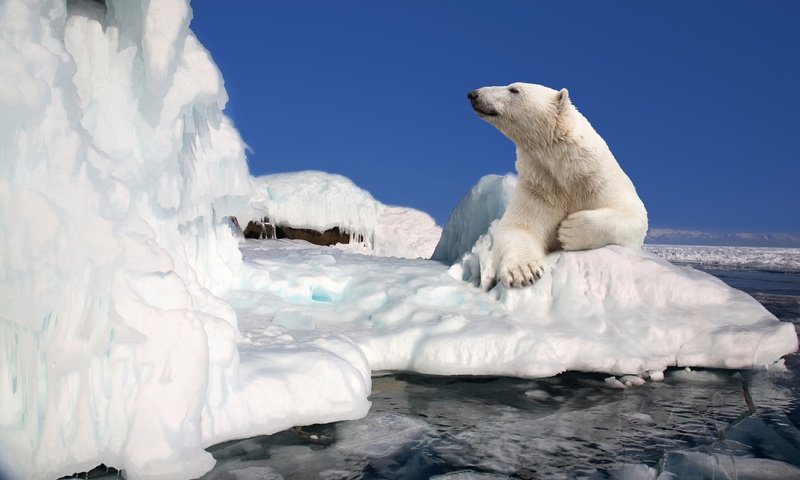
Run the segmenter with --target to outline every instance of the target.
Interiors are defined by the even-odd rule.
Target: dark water
[[[438,377],[401,373],[373,378],[372,410],[363,420],[305,427],[275,434],[217,445],[209,449],[218,461],[217,467],[203,478],[240,480],[260,478],[310,479],[352,479],[481,478],[655,478],[661,472],[663,478],[800,478],[800,355],[786,357],[787,371],[669,370],[663,380],[625,389],[610,388],[604,381],[605,375],[569,373],[538,381],[508,378]],[[782,320],[800,323],[800,274],[759,271],[708,270],[731,285],[749,292]]]

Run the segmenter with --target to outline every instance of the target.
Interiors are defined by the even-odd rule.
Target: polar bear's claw
[[[539,263],[527,263],[525,264],[518,264],[512,265],[506,268],[501,272],[499,280],[506,288],[512,288],[529,286],[541,278],[544,272],[543,266]]]

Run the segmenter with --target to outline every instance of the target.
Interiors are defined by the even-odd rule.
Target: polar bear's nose
[[[478,91],[476,90],[472,90],[468,92],[467,96],[470,101],[471,101],[475,100],[478,96]]]

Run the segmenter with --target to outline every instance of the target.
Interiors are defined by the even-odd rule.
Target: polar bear
[[[646,210],[631,181],[619,166],[606,143],[585,118],[571,103],[566,88],[559,91],[536,84],[514,83],[504,87],[484,87],[468,92],[468,98],[478,116],[494,126],[515,143],[518,182],[506,211],[493,230],[493,258],[497,279],[507,287],[527,286],[540,278],[544,271],[544,260],[547,253],[562,248],[566,250],[588,250],[612,244],[641,249],[648,225]]]

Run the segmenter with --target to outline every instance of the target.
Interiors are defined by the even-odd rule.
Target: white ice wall
[[[81,2],[4,0],[0,5],[0,315],[0,456],[19,478],[49,478],[95,467],[99,460],[126,470],[131,478],[184,478],[201,474],[214,463],[201,444],[202,413],[225,399],[237,369],[235,312],[212,293],[226,288],[239,257],[237,243],[221,219],[253,194],[241,141],[230,121],[220,112],[227,99],[218,69],[188,27],[192,12],[186,0],[131,1]]]

